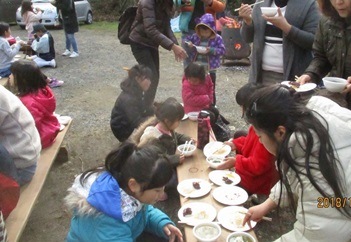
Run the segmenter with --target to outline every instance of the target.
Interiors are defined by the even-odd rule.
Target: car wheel
[[[91,11],[90,10],[87,14],[85,22],[87,24],[92,24],[93,22],[93,16]]]

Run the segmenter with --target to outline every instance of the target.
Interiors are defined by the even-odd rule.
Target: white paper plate
[[[203,152],[206,157],[213,156],[219,156],[224,157],[228,155],[231,151],[231,147],[228,145],[224,145],[224,143],[222,142],[216,141],[206,144],[203,150]]]
[[[317,85],[314,83],[306,83],[304,84],[299,86],[298,88],[293,88],[297,91],[295,92],[307,92],[312,90],[316,88]],[[293,86],[290,83],[289,85],[289,81],[284,81],[280,83],[289,87]]]
[[[194,198],[201,197],[207,194],[211,191],[211,185],[208,181],[201,179],[188,179],[182,181],[178,184],[177,189],[179,193],[180,194],[185,197]],[[193,182],[198,182],[200,186],[200,189],[195,189],[193,185]]]
[[[222,186],[217,188],[213,191],[212,195],[214,199],[223,204],[228,205],[238,205],[242,204],[247,201],[248,197],[248,193],[243,189],[237,186]]]
[[[209,173],[209,179],[215,184],[219,186],[230,186],[237,185],[241,180],[240,176],[236,173],[232,171],[226,170],[214,170]],[[226,182],[222,179],[226,177],[232,181],[232,183],[230,184],[224,183]]]
[[[188,203],[184,205],[180,208],[178,212],[178,216],[179,220],[191,226],[194,226],[199,223],[205,222],[209,222],[213,221],[216,217],[217,216],[217,212],[215,208],[211,205],[206,203],[200,202],[195,202],[191,203]],[[184,217],[183,212],[186,208],[190,208],[193,214],[189,215],[185,216]]]
[[[229,230],[234,231],[245,231],[250,230],[250,228],[248,224],[243,225],[242,227],[242,222],[245,216],[246,215],[241,213],[241,212],[246,213],[248,210],[246,208],[239,206],[229,206],[222,209],[218,212],[217,218],[223,227]],[[256,226],[257,222],[251,221],[251,224],[252,228]]]

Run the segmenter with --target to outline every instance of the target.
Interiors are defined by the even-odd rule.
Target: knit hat
[[[32,34],[34,34],[39,31],[46,32],[47,31],[44,25],[39,23],[39,24],[34,25],[33,28]]]

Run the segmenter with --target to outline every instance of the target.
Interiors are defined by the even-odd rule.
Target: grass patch
[[[85,25],[80,25],[81,28],[92,30],[102,30],[113,31],[113,32],[117,31],[117,22],[100,21],[98,22],[92,22],[94,23],[89,25],[83,24]]]

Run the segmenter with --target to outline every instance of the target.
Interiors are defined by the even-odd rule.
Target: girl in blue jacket
[[[71,221],[71,226],[67,236],[67,241],[79,241],[81,242],[100,241],[133,242],[144,230],[160,237],[166,238],[170,241],[183,241],[181,232],[174,225],[167,215],[150,205],[156,203],[163,194],[165,184],[170,180],[173,170],[167,156],[161,154],[160,150],[156,146],[150,145],[138,148],[132,143],[122,143],[120,147],[113,151],[106,157],[105,166],[87,171],[77,177],[65,200],[67,206],[73,213],[73,217]]]

